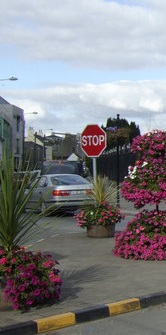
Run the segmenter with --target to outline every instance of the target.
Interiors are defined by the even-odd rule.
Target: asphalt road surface
[[[57,216],[57,215],[45,217],[39,220],[38,222],[32,231],[30,236],[28,239],[28,245],[34,244],[37,241],[41,240],[53,235],[58,236],[59,232],[61,234],[66,233],[64,234],[69,234],[82,231],[81,230],[81,228],[77,227],[76,223],[76,219],[73,218],[73,214],[64,214],[66,215]],[[126,218],[116,225],[116,231],[120,231],[124,229],[125,228],[127,223],[131,218],[131,216],[126,216]]]

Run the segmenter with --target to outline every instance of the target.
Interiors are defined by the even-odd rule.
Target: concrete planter
[[[91,225],[87,227],[87,235],[88,237],[97,238],[103,238],[114,237],[115,229],[115,225],[102,226],[98,225]]]

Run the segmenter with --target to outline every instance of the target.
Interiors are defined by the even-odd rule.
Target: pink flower
[[[34,301],[35,300],[29,299],[28,298],[26,302],[27,304],[28,305],[30,306],[33,305]]]
[[[15,310],[19,309],[19,307],[18,303],[14,303],[13,306],[14,311]]]
[[[0,257],[0,265],[4,265],[7,264],[8,261],[6,257],[2,257],[1,259]]]
[[[34,276],[33,278],[32,276],[31,283],[36,286],[37,285],[40,283],[40,279],[36,276]]]
[[[34,296],[39,296],[40,295],[40,291],[41,290],[37,289],[33,291]]]
[[[23,284],[19,286],[19,291],[21,292],[25,291],[25,285]]]

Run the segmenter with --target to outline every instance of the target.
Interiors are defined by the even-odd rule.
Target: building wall
[[[63,160],[67,159],[70,155],[74,153],[82,159],[85,156],[81,148],[80,141],[80,134],[72,134],[57,132],[51,132],[51,135],[45,136],[41,129],[37,132],[34,131],[33,127],[29,127],[25,140],[25,144],[27,142],[31,142],[31,147],[33,147],[33,142],[37,145],[43,146],[43,161],[48,160],[59,160],[59,159]],[[26,154],[26,149],[25,152]]]
[[[3,144],[3,140],[1,136],[0,137],[0,167],[1,165],[2,158]]]
[[[44,135],[43,134],[42,130],[40,130],[37,132],[36,133],[33,127],[29,127],[27,133],[27,134],[25,138],[25,142],[34,142],[39,145],[43,145],[43,142],[38,139],[36,135],[39,135],[42,139]]]
[[[25,145],[24,143],[25,155],[27,158],[28,156],[31,162],[32,160],[32,154],[33,156],[33,167],[31,163],[31,168],[39,168],[42,166],[42,162],[45,160],[52,160],[52,145],[47,145],[47,142],[50,142],[44,136],[42,130],[40,130],[37,132],[36,133],[33,127],[29,127],[28,132],[27,130],[27,135],[25,138]],[[32,152],[30,155],[30,150],[33,151],[33,155]]]
[[[8,151],[13,155],[15,163],[15,166],[16,170],[19,166],[23,166],[22,165],[24,146],[24,127],[25,129],[24,113],[23,109],[11,104],[1,97],[0,98],[0,137],[2,138],[3,144]]]

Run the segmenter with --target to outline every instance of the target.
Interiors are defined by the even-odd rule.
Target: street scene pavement
[[[39,250],[51,253],[60,262],[59,266],[61,277],[63,281],[60,301],[52,305],[42,306],[39,308],[33,308],[29,311],[24,313],[12,310],[10,305],[3,302],[1,296],[0,307],[0,311],[1,327],[12,325],[20,322],[24,322],[61,314],[95,306],[103,304],[107,304],[130,298],[140,297],[141,296],[154,294],[161,291],[165,291],[166,287],[166,266],[165,261],[140,261],[124,259],[115,257],[112,252],[115,242],[114,238],[88,238],[85,230],[76,226],[76,220],[70,215],[63,218],[63,223],[56,223],[56,217],[51,217],[52,225],[45,229],[46,233],[42,234],[42,227],[37,236],[27,245],[27,249],[35,251]],[[124,229],[128,221],[133,218],[135,211],[133,205],[120,198],[120,205],[126,216],[125,220],[116,225],[116,231],[120,231]],[[46,221],[51,219],[45,218]]]

